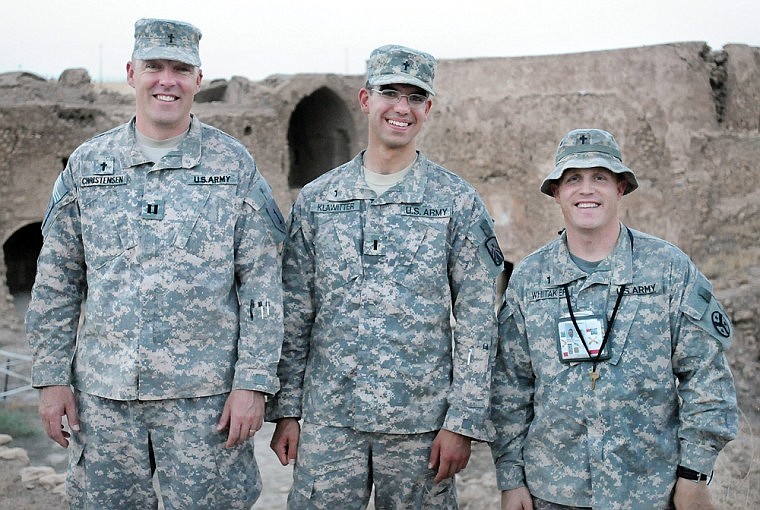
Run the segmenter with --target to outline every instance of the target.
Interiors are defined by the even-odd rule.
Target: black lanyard
[[[605,330],[605,334],[599,350],[595,358],[592,357],[586,343],[582,333],[576,321],[570,300],[568,285],[567,283],[563,285],[568,309],[575,329],[579,336],[588,356],[593,361],[592,372],[596,372],[596,366],[602,354],[608,340],[611,331],[613,327],[616,316],[626,285],[624,283],[618,290],[618,295],[610,318],[608,322],[608,326]],[[631,245],[631,254],[633,251],[634,239],[630,229],[626,229]]]
[[[574,314],[569,295],[569,284],[563,284],[567,305],[571,319],[575,329],[579,336],[583,346],[593,363],[592,368],[592,372],[596,372],[596,366],[603,352],[614,324],[617,313],[626,285],[624,283],[618,290],[618,295],[611,315],[608,321],[608,325],[605,329],[604,337],[596,357],[592,357],[587,345],[584,337],[578,325]]]

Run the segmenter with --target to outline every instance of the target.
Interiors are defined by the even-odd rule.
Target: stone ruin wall
[[[621,145],[625,163],[636,172],[641,188],[623,200],[623,220],[628,225],[664,238],[681,247],[712,281],[734,322],[735,338],[730,357],[743,403],[749,404],[760,381],[760,351],[758,344],[760,293],[760,193],[751,175],[760,160],[760,48],[734,44],[713,52],[703,43],[681,43],[621,50],[538,57],[445,60],[440,62],[433,109],[421,138],[421,148],[436,161],[465,177],[479,189],[496,223],[497,233],[507,260],[514,263],[553,237],[561,226],[561,216],[554,202],[537,191],[542,179],[551,170],[556,146],[563,134],[576,127],[599,127],[613,132]],[[293,152],[303,146],[317,152],[330,145],[329,154],[311,155],[307,162],[343,161],[366,145],[366,121],[357,106],[357,90],[363,83],[363,76],[315,75],[276,75],[256,83],[240,77],[207,83],[197,98],[194,112],[203,120],[237,137],[249,148],[272,187],[285,215],[299,189],[292,176],[304,171],[293,162],[304,157]],[[133,97],[97,89],[83,71],[67,70],[58,81],[46,81],[27,73],[0,74],[0,235],[6,248],[15,233],[26,227],[38,229],[53,183],[72,150],[84,140],[132,117]],[[6,285],[0,285],[0,326],[21,332],[21,323]],[[8,272],[4,258],[0,263],[0,277]]]

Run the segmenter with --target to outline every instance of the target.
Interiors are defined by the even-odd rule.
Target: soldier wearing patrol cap
[[[250,508],[260,493],[261,482],[250,438],[263,424],[264,396],[278,389],[276,370],[282,339],[282,315],[280,254],[284,223],[269,188],[244,145],[189,113],[202,79],[199,54],[200,30],[185,22],[143,18],[135,23],[134,52],[126,67],[128,82],[135,88],[136,114],[131,121],[87,141],[75,150],[56,182],[42,226],[44,241],[25,325],[33,354],[32,384],[40,390],[40,414],[49,437],[70,451],[68,494],[72,508],[155,508],[160,498],[165,508]],[[160,496],[152,487],[154,473],[160,485]],[[64,415],[69,429],[61,430]]]
[[[554,198],[563,213],[565,227],[560,237],[525,258],[513,272],[499,315],[499,344],[492,389],[492,415],[497,439],[491,444],[504,510],[588,508],[613,509],[713,508],[707,486],[718,453],[737,433],[737,408],[733,379],[724,354],[733,337],[731,324],[707,280],[684,253],[670,243],[625,226],[619,221],[618,206],[622,197],[639,187],[633,171],[623,164],[620,148],[611,133],[598,129],[579,129],[569,132],[558,145],[554,169],[541,184],[541,192]]]
[[[283,258],[285,337],[279,371],[281,390],[268,404],[267,419],[278,421],[271,445],[283,465],[295,464],[294,479],[288,502],[289,509],[316,508],[365,509],[374,484],[375,508],[457,508],[454,475],[468,463],[471,439],[490,440],[492,431],[487,424],[492,343],[497,335],[494,310],[495,280],[504,264],[490,217],[475,188],[416,150],[416,139],[431,111],[436,61],[427,53],[392,44],[373,51],[368,62],[366,86],[359,91],[359,105],[368,118],[368,147],[352,160],[309,183],[301,191],[291,211]],[[452,330],[451,315],[457,320]]]

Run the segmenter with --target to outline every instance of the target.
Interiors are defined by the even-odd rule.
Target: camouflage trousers
[[[228,431],[217,432],[216,427],[228,394],[207,397],[156,401],[114,401],[76,391],[75,395],[80,419],[80,432],[72,434],[69,456],[69,472],[67,478],[67,491],[72,509],[158,508],[159,497],[166,510],[183,509],[250,509],[261,492],[261,481],[254,455],[252,440],[230,449],[224,447]],[[158,494],[154,488],[154,481],[160,487]]]
[[[402,509],[425,509],[446,510],[458,508],[456,488],[453,478],[434,484],[435,471],[428,469],[429,456],[436,432],[406,435],[359,432],[348,428],[324,426],[304,423],[301,432],[293,483],[288,499],[288,510],[318,510],[325,509],[358,510],[367,508],[371,492],[374,485],[374,505],[377,510]]]
[[[534,510],[591,510],[591,507],[580,507],[563,505],[550,502],[534,497],[532,497],[533,507]]]
[[[532,496],[533,509],[536,510],[592,510],[593,507],[583,507],[563,505],[554,503],[537,498],[534,496]],[[671,502],[664,510],[675,510]]]

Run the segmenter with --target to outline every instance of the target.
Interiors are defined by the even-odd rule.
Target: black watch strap
[[[679,465],[677,468],[676,473],[677,477],[696,482],[706,481],[708,484],[711,479],[711,475],[704,474],[683,466]]]

